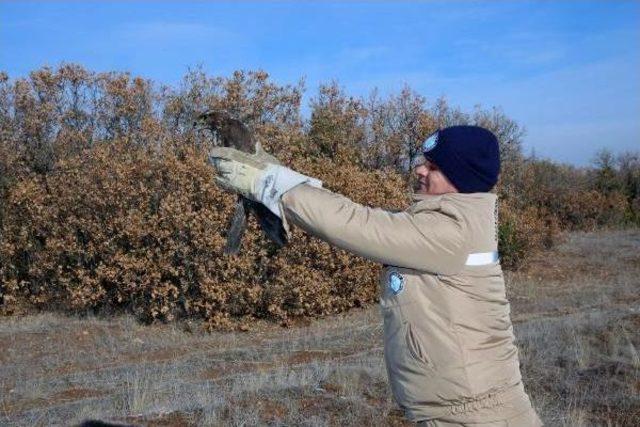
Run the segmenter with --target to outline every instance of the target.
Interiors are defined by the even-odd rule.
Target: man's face
[[[415,192],[421,194],[436,195],[450,193],[458,193],[457,189],[435,164],[426,159],[424,161],[415,166],[413,170],[417,180],[416,185]]]

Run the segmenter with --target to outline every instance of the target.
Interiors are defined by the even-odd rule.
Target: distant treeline
[[[211,134],[193,130],[193,118],[204,110],[224,108],[250,126],[264,146],[287,165],[323,180],[326,187],[367,205],[399,210],[408,206],[409,164],[424,137],[438,128],[456,124],[480,124],[498,135],[504,168],[497,189],[500,200],[500,249],[504,267],[519,268],[531,253],[555,244],[562,230],[589,230],[600,227],[636,226],[640,224],[640,160],[637,152],[616,156],[601,150],[591,167],[579,168],[524,156],[521,145],[524,129],[497,108],[463,112],[441,99],[430,102],[407,86],[398,93],[383,97],[374,90],[368,97],[351,97],[335,82],[321,85],[310,103],[310,119],[303,119],[300,110],[304,84],[277,85],[263,71],[235,72],[231,77],[212,77],[197,69],[187,73],[178,87],[169,87],[121,72],[97,73],[69,63],[56,69],[42,68],[23,78],[12,79],[0,72],[0,312],[9,313],[39,307],[82,312],[88,310],[130,311],[147,320],[193,316],[206,319],[213,327],[228,325],[231,318],[249,319],[261,316],[280,320],[333,313],[376,301],[378,267],[297,231],[290,245],[277,252],[252,223],[239,257],[221,257],[226,230],[235,199],[215,186],[205,154],[214,142]]]

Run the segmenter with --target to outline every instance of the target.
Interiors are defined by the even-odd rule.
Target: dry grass
[[[390,398],[382,358],[381,321],[377,308],[369,308],[285,329],[262,321],[248,333],[203,333],[191,322],[143,326],[130,317],[102,318],[73,318],[50,314],[0,318],[0,425],[72,425],[90,417],[139,425],[167,426],[172,425],[406,425]],[[547,426],[640,426],[640,232],[634,230],[571,234],[562,246],[535,259],[528,270],[508,274],[508,286],[526,386]]]

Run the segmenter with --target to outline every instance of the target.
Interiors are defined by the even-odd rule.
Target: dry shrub
[[[11,187],[8,193],[2,244],[0,248],[3,312],[9,313],[25,306],[71,311],[102,310],[124,310],[136,313],[143,320],[196,316],[206,319],[213,327],[227,326],[233,317],[267,317],[285,320],[293,316],[315,316],[338,312],[375,301],[377,294],[377,270],[373,263],[332,248],[326,243],[297,231],[288,247],[276,253],[274,246],[264,238],[252,220],[240,254],[233,257],[222,257],[225,231],[237,198],[219,190],[212,182],[213,171],[201,150],[186,147],[179,153],[167,149],[153,150],[118,139],[84,151],[77,156],[58,162],[49,175],[33,174]],[[402,206],[401,178],[380,173],[371,174],[352,168],[332,169],[331,161],[319,160],[299,165],[323,179],[329,187],[341,187],[362,203],[382,204],[397,196],[396,206]]]
[[[500,178],[499,192],[510,201],[512,207],[519,209],[536,207],[542,217],[552,216],[563,230],[591,230],[604,226],[623,226],[633,210],[631,197],[635,194],[625,195],[621,187],[599,188],[598,171],[554,163],[547,160],[524,159],[508,166]]]
[[[626,213],[630,209],[628,201],[624,195],[617,191],[603,193],[595,190],[586,190],[588,191],[569,192],[556,195],[556,207],[554,211],[564,227],[568,229],[591,230],[607,225],[619,225],[624,223]]]
[[[224,108],[248,124],[261,143],[287,166],[323,180],[326,187],[365,205],[397,210],[407,208],[408,165],[424,136],[438,127],[475,122],[491,129],[497,134],[505,163],[499,191],[501,201],[500,248],[505,268],[517,268],[535,251],[552,245],[561,228],[589,228],[617,222],[637,212],[639,181],[637,157],[625,157],[622,180],[608,160],[592,185],[589,173],[522,157],[520,147],[522,129],[498,109],[462,113],[441,99],[429,108],[425,99],[408,88],[383,100],[372,94],[367,100],[350,97],[335,83],[322,86],[311,104],[311,119],[305,124],[299,115],[303,84],[281,86],[271,82],[265,71],[235,72],[230,78],[210,77],[199,69],[189,71],[178,88],[156,87],[153,82],[123,73],[95,73],[73,64],[53,69],[45,67],[13,81],[0,72],[0,310],[6,314],[30,307],[80,312],[89,310],[128,311],[147,321],[192,316],[203,318],[213,327],[229,326],[232,319],[271,318],[285,322],[294,317],[328,315],[377,300],[377,265],[337,249],[296,229],[289,245],[278,251],[262,234],[252,218],[239,256],[222,257],[222,249],[236,196],[222,192],[212,182],[213,171],[206,161],[206,151],[214,142],[209,134],[193,132],[194,115],[210,108]]]
[[[8,298],[22,297],[37,307],[57,306],[65,309],[80,310],[102,306],[127,307],[137,311],[143,306],[144,318],[172,317],[181,296],[192,291],[186,278],[197,277],[202,259],[214,255],[222,244],[221,235],[212,232],[231,210],[231,203],[211,182],[211,169],[195,155],[187,153],[182,160],[172,153],[156,153],[119,141],[103,144],[57,164],[54,172],[45,176],[32,175],[13,187],[7,196],[7,219],[4,225],[1,251],[5,306]]]
[[[502,199],[499,205],[499,225],[498,229],[499,245],[502,267],[508,269],[516,269],[524,265],[529,257],[543,249],[548,249],[557,241],[560,229],[556,218],[547,214],[539,208],[532,206],[521,208],[515,208],[508,200]]]

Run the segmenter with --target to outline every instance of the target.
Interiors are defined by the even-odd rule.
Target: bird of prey
[[[257,219],[261,228],[268,237],[280,247],[284,246],[287,242],[286,234],[281,219],[260,203],[252,201],[242,196],[238,196],[238,201],[228,229],[227,241],[224,250],[224,254],[236,254],[239,250],[242,237],[246,229],[248,213],[253,212]],[[198,130],[208,129],[214,133],[222,146],[234,148],[251,154],[258,153],[268,158],[273,163],[279,164],[278,160],[264,152],[259,143],[255,142],[249,129],[239,120],[232,118],[230,114],[223,110],[210,110],[197,116],[193,126]]]

